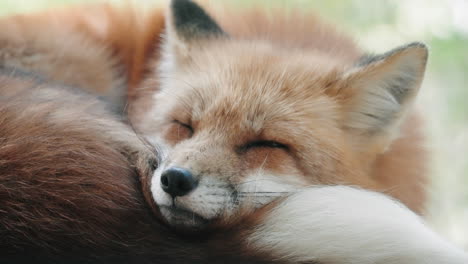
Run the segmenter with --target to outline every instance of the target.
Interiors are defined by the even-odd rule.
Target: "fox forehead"
[[[277,130],[287,127],[292,127],[296,128],[319,121],[325,121],[329,124],[336,123],[338,116],[338,108],[335,100],[326,94],[326,90],[335,83],[341,70],[334,62],[327,61],[322,57],[311,54],[307,56],[294,56],[273,52],[263,46],[247,45],[234,46],[229,45],[212,45],[191,56],[196,63],[189,62],[174,73],[178,78],[167,78],[166,88],[174,101],[174,113],[180,118],[189,121],[195,126],[203,127],[214,126],[228,127],[237,131],[247,131],[258,134],[266,130]]]

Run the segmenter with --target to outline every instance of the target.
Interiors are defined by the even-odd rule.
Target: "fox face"
[[[307,186],[319,184],[348,184],[374,189],[376,184],[368,175],[370,161],[389,147],[393,139],[398,136],[398,128],[416,95],[423,77],[427,56],[427,49],[423,44],[413,43],[376,56],[363,56],[352,63],[344,63],[340,57],[322,53],[318,50],[294,50],[282,48],[269,41],[237,39],[226,33],[198,4],[185,0],[173,0],[167,18],[166,37],[158,73],[159,90],[154,96],[154,106],[144,121],[144,131],[147,137],[160,150],[161,162],[151,181],[152,196],[159,208],[162,216],[169,224],[180,228],[199,229],[216,222],[224,222],[268,204],[277,199]]]

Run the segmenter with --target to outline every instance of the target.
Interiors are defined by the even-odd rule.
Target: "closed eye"
[[[194,131],[193,127],[190,125],[182,122],[175,119],[172,122],[186,129],[190,132],[189,135],[191,137],[193,135]]]
[[[260,141],[256,141],[250,142],[241,147],[241,150],[246,151],[250,149],[257,148],[276,148],[280,149],[289,150],[288,146],[284,144],[275,141],[265,140],[258,140]]]

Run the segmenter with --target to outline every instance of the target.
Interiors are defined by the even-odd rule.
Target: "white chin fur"
[[[260,226],[250,235],[248,243],[257,250],[274,253],[276,257],[298,262],[304,262],[317,261],[321,263],[350,264],[468,264],[468,255],[447,243],[428,228],[419,217],[401,204],[382,194],[350,187],[340,186],[329,186],[306,189],[289,197],[270,212]]]

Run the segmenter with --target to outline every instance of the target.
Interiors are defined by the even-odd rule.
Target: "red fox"
[[[217,32],[210,34],[194,27],[187,21],[191,37],[184,36],[171,22],[165,27],[165,11],[157,8],[141,16],[136,8],[115,8],[107,4],[9,17],[0,21],[2,46],[0,61],[12,66],[36,71],[53,80],[92,91],[112,101],[121,111],[128,110],[132,123],[157,144],[176,147],[161,170],[192,165],[180,163],[186,150],[197,154],[203,147],[205,159],[193,162],[193,174],[202,181],[198,174],[206,168],[216,171],[222,166],[221,175],[236,174],[231,183],[254,177],[274,177],[269,183],[275,182],[286,189],[291,186],[282,182],[292,182],[296,187],[319,183],[331,184],[346,183],[385,192],[398,199],[418,213],[423,213],[427,178],[427,156],[420,118],[411,108],[423,77],[428,50],[423,44],[414,43],[381,55],[369,55],[361,51],[352,40],[307,12],[254,9],[245,10],[211,7],[207,9],[215,17],[209,23]],[[213,121],[200,122],[200,126],[216,126],[222,130],[208,135],[211,148],[205,143],[197,121],[190,125],[191,117]],[[217,132],[221,138],[230,135],[233,139],[224,138],[218,147],[214,146]],[[277,147],[247,145],[260,140]],[[195,88],[185,90],[175,79]],[[184,140],[190,132],[194,128],[195,138]],[[168,117],[183,123],[179,125],[167,121]],[[125,87],[128,87],[129,102],[125,102]],[[211,159],[212,155],[229,160]],[[190,141],[200,146],[187,146]],[[203,111],[214,110],[212,114]]]
[[[342,186],[307,188],[243,218],[237,223],[221,232],[192,237],[179,236],[155,219],[144,199],[140,184],[148,181],[156,161],[154,154],[129,127],[106,107],[107,103],[88,93],[43,79],[41,75],[16,69],[0,67],[0,236],[0,253],[4,263],[217,263],[299,263],[312,262],[318,263],[377,263],[381,259],[398,261],[398,263],[466,263],[463,253],[444,243],[420,222],[417,216],[384,195]],[[400,245],[384,252],[379,247],[387,245]],[[372,252],[380,252],[378,256],[363,254],[362,249]],[[143,183],[145,189],[150,187]],[[372,239],[372,245],[367,244]]]
[[[156,87],[151,99],[151,106],[135,124],[151,143],[160,147],[162,161],[151,181],[152,195],[166,221],[180,228],[198,228],[219,219],[231,219],[238,214],[261,207],[279,197],[312,185],[351,185],[386,192],[419,213],[423,209],[425,181],[425,153],[418,118],[411,108],[423,79],[428,53],[426,46],[421,43],[412,43],[379,55],[367,55],[358,49],[351,40],[314,18],[299,12],[288,15],[258,11],[244,13],[213,11],[214,19],[199,6],[189,1],[173,1],[167,20],[159,58],[139,88]]]
[[[121,111],[126,111],[124,87],[128,87],[130,102],[128,113],[133,124],[158,151],[158,167],[151,177],[146,160],[152,160],[132,135],[121,139],[118,134],[128,135],[128,128],[107,115],[92,115],[86,122],[108,120],[113,125],[84,125],[82,130],[59,136],[65,143],[69,140],[84,148],[69,153],[83,159],[83,168],[66,170],[67,155],[55,151],[52,159],[36,158],[37,170],[24,170],[21,163],[13,163],[2,172],[0,195],[6,199],[0,220],[6,239],[2,251],[13,255],[12,260],[30,260],[17,252],[28,250],[46,262],[61,262],[70,257],[78,262],[165,263],[362,263],[466,263],[467,255],[444,242],[423,225],[418,216],[387,196],[366,189],[387,192],[418,213],[424,208],[425,154],[418,116],[410,109],[424,75],[428,51],[424,44],[413,43],[380,55],[365,55],[349,39],[307,13],[275,13],[272,20],[266,11],[225,11],[208,9],[213,17],[196,3],[186,0],[173,0],[168,11],[156,10],[146,17],[104,5],[96,9],[82,8],[6,18],[1,23],[0,63],[14,69],[33,71],[51,81],[81,88],[105,99]],[[8,98],[4,111],[16,110],[1,124],[24,136],[50,136],[51,127],[45,126],[38,130],[18,129],[18,125],[34,121],[23,119],[17,121],[17,101]],[[51,99],[59,104],[54,111],[69,107],[81,111],[80,104],[92,100],[61,93]],[[56,114],[54,131],[66,131],[72,117],[81,117],[77,112],[72,115]],[[136,178],[133,165],[141,175],[142,193],[135,184]],[[175,235],[173,229],[193,232],[190,237]],[[93,213],[87,216],[78,205],[89,206]],[[158,218],[152,219],[143,197]],[[33,189],[36,173],[41,180],[39,187]],[[77,105],[61,101],[69,95]],[[6,81],[7,92],[18,86]],[[100,156],[108,158],[97,164],[93,159]],[[47,153],[51,146],[43,148],[40,140],[38,147]],[[0,161],[12,162],[6,153]],[[98,180],[86,183],[101,171]],[[39,105],[25,104],[32,111]],[[60,192],[61,185],[72,192]],[[108,188],[114,179],[118,185]]]

